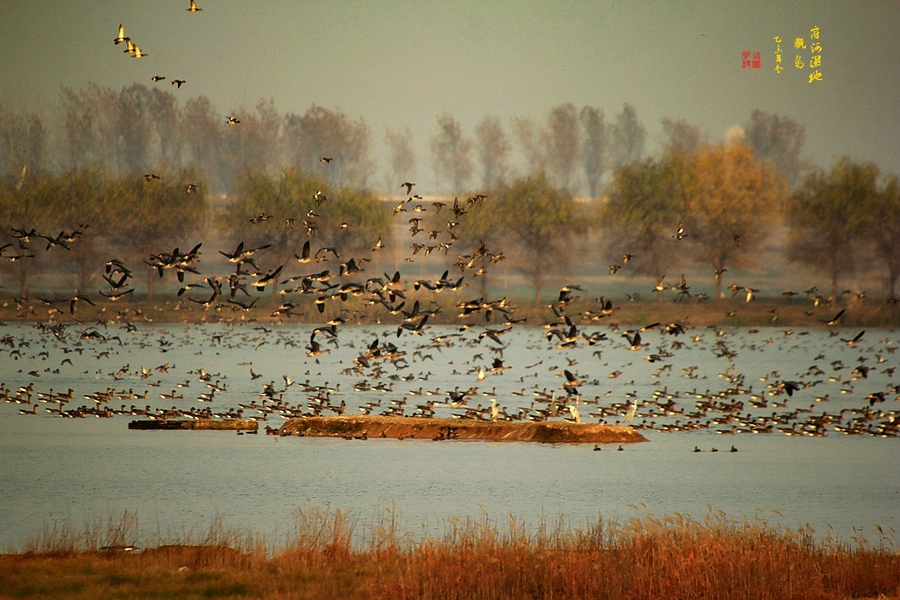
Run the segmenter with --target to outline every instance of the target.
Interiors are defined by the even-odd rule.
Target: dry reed
[[[810,528],[789,529],[761,518],[735,520],[712,510],[699,520],[676,513],[659,518],[649,514],[619,523],[599,519],[576,528],[561,516],[529,526],[511,516],[502,526],[488,517],[445,520],[439,533],[414,535],[403,530],[394,507],[380,511],[372,522],[364,523],[344,511],[306,506],[295,511],[295,528],[286,541],[276,546],[246,530],[230,528],[217,516],[208,527],[157,535],[152,547],[139,549],[138,522],[132,513],[88,521],[77,533],[67,525],[49,527],[26,543],[24,552],[0,555],[0,597],[47,598],[227,597],[232,598],[427,598],[431,599],[532,598],[638,599],[645,598],[787,598],[803,599],[900,597],[900,560],[894,532],[878,528],[879,538],[874,544],[858,535],[846,542],[815,534]]]

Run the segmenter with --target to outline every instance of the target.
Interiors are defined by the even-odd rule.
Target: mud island
[[[353,439],[384,438],[406,439],[510,441],[556,443],[622,443],[643,442],[647,439],[632,427],[592,423],[576,423],[563,421],[537,422],[484,421],[463,419],[394,417],[382,416],[360,415],[356,416],[309,417],[290,419],[278,429],[266,428],[269,433],[284,436],[338,437]]]

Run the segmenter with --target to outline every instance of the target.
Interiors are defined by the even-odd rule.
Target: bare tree
[[[671,152],[687,154],[692,154],[705,144],[704,136],[698,127],[691,124],[685,120],[680,118],[675,119],[663,118],[662,121],[663,132],[665,137],[663,144],[667,152]]]
[[[514,117],[512,120],[512,126],[514,134],[521,148],[525,158],[526,164],[526,171],[528,176],[535,175],[544,171],[545,158],[543,146],[540,144],[541,134],[539,128],[531,117]]]
[[[132,172],[146,170],[150,164],[149,155],[152,133],[148,88],[140,84],[133,84],[120,91],[117,107],[116,130],[116,138],[118,142],[122,164],[126,172]]]
[[[19,114],[5,111],[0,106],[0,176],[5,175],[13,176],[19,188],[29,174],[33,175],[42,172],[46,166],[47,148],[47,130],[40,115],[36,113],[23,113]]]
[[[486,190],[506,179],[509,170],[507,159],[511,146],[503,131],[500,119],[496,116],[485,116],[475,129],[477,150],[478,156],[482,171],[482,185]]]
[[[641,160],[647,132],[638,120],[635,107],[628,103],[624,103],[622,112],[617,117],[612,129],[610,152],[613,164],[617,166],[635,162]]]
[[[600,182],[605,171],[608,140],[608,132],[604,120],[604,114],[602,109],[588,106],[584,106],[581,110],[579,116],[582,130],[581,161],[585,176],[589,194],[592,198],[596,198],[600,191]]]
[[[390,154],[390,172],[391,180],[388,186],[388,190],[395,190],[400,183],[405,181],[414,180],[415,170],[415,155],[412,149],[412,133],[408,127],[402,132],[395,132],[388,129],[385,134],[385,142],[388,146]]]
[[[544,132],[543,141],[546,148],[546,154],[548,171],[552,178],[558,186],[571,192],[577,190],[578,186],[576,170],[579,153],[579,135],[577,110],[573,104],[567,103],[555,107],[551,110],[548,120],[548,129]]]
[[[774,165],[781,170],[791,187],[796,186],[808,168],[807,163],[800,157],[805,139],[805,128],[791,118],[766,113],[756,109],[751,115],[750,120],[745,129],[746,140],[759,158]]]
[[[263,172],[273,172],[281,165],[275,164],[280,154],[281,130],[282,120],[274,106],[274,101],[260,99],[257,104],[255,112],[242,109],[231,113],[230,115],[241,122],[234,126],[226,126],[223,139],[223,161],[229,169],[228,182],[241,171],[246,169]]]
[[[209,99],[204,96],[198,96],[187,101],[181,114],[181,130],[185,145],[188,151],[188,159],[187,164],[194,164],[199,171],[207,173],[211,176],[219,177],[221,173],[221,165],[223,126],[224,118],[218,113]],[[219,184],[226,185],[230,183],[219,178]]]
[[[319,174],[334,186],[350,185],[361,188],[366,187],[374,169],[370,156],[371,132],[362,117],[354,122],[341,112],[314,105],[303,115],[285,114],[284,133],[287,150],[293,165],[305,173]]]
[[[460,124],[450,114],[445,112],[437,118],[438,132],[431,140],[431,146],[435,172],[439,180],[443,179],[450,186],[452,193],[461,193],[464,189],[471,176],[473,168],[472,162],[469,156],[472,144],[469,140],[463,137]]]

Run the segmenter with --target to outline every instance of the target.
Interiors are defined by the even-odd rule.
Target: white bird
[[[497,401],[495,398],[491,398],[491,420],[494,421],[498,420],[499,416],[499,410],[497,405]]]
[[[632,421],[636,415],[638,406],[638,401],[639,400],[635,399],[633,404],[624,418],[623,422],[627,423]]]
[[[136,45],[134,45],[133,48],[134,49],[132,55],[133,58],[142,58],[150,55],[147,54],[142,52],[140,48]]]
[[[569,408],[571,414],[576,423],[582,423],[581,419],[580,412],[578,408],[578,405],[580,401],[580,395],[576,397],[576,401],[574,405],[570,405]]]
[[[125,42],[127,38],[126,38],[123,24],[119,25],[118,33],[117,37],[113,40],[115,45]]]

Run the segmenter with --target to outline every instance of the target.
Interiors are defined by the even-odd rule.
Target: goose
[[[190,0],[190,4],[189,8],[186,9],[187,12],[199,12],[203,10],[202,8],[197,7],[195,0]]]
[[[143,58],[149,56],[149,54],[147,54],[141,51],[141,50],[137,45],[133,45],[132,59],[133,58]]]
[[[177,79],[173,79],[175,80],[172,80],[171,85],[175,85],[178,88],[180,88],[182,84],[186,83],[186,80]]]
[[[156,76],[151,77],[151,81],[156,82],[167,79],[166,78],[165,76],[154,75]]]
[[[118,33],[116,37],[113,41],[115,45],[119,44],[126,41],[128,39],[125,35],[124,25],[120,24],[118,28]]]
[[[401,188],[405,187],[407,191],[407,195],[411,195],[411,189],[417,184],[410,182],[405,182],[401,184]]]

